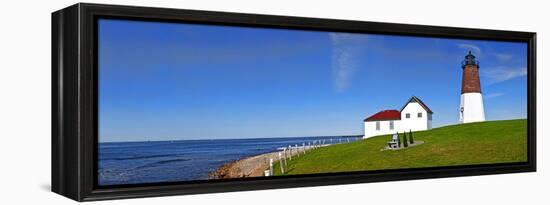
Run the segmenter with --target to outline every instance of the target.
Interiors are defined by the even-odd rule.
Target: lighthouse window
[[[378,120],[376,123],[376,130],[379,131],[380,129],[380,123]]]
[[[392,120],[393,121],[389,121],[389,129],[392,130],[394,129],[394,121]]]
[[[410,118],[410,113],[406,113],[406,118]]]
[[[422,118],[422,113],[418,113],[418,118]]]

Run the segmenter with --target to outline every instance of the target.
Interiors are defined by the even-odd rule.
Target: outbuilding
[[[432,119],[433,111],[415,95],[408,100],[400,110],[384,110],[372,115],[364,120],[364,138],[401,132],[416,131],[428,130],[432,128]]]

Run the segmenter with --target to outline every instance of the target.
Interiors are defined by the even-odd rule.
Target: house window
[[[378,120],[376,123],[376,130],[379,131],[380,129],[380,123]]]
[[[389,121],[389,129],[392,130],[394,129],[394,121],[392,120],[393,121]]]
[[[420,113],[422,112],[418,113],[418,118],[422,118],[422,113]]]
[[[410,118],[410,113],[406,113],[406,118]]]

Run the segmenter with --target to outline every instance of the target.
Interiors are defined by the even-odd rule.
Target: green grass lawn
[[[426,142],[424,144],[400,150],[394,150],[381,151],[390,139],[390,135],[378,136],[346,144],[339,144],[312,150],[306,154],[288,161],[288,166],[285,170],[285,174],[305,174],[373,170],[428,167],[460,165],[486,164],[527,161],[527,120],[521,119],[519,120],[493,121],[446,126],[426,131],[413,132],[413,139]],[[276,175],[280,175],[280,164],[276,163],[274,169]]]

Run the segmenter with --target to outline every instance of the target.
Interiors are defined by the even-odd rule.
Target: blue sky
[[[120,141],[241,138],[344,135],[362,134],[363,119],[383,109],[399,109],[413,94],[423,100],[434,112],[433,123],[435,127],[457,123],[460,97],[461,75],[460,63],[470,49],[480,62],[480,76],[487,120],[526,118],[527,104],[527,44],[522,43],[399,36],[235,27],[115,20],[99,20],[99,138],[101,142]]]

